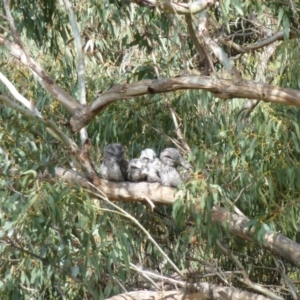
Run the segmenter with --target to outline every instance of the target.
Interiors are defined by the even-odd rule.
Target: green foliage
[[[92,142],[93,163],[98,171],[102,159],[101,152],[107,143],[120,142],[126,146],[128,158],[137,157],[145,147],[151,147],[158,153],[166,147],[173,146],[172,139],[178,139],[169,107],[174,107],[184,136],[192,150],[188,158],[194,168],[191,180],[180,188],[184,193],[171,208],[160,204],[153,213],[143,204],[118,204],[139,220],[179,268],[195,267],[200,275],[205,271],[202,266],[207,263],[224,271],[236,269],[236,265],[216,245],[217,238],[227,244],[244,266],[251,279],[257,283],[277,285],[279,279],[274,274],[274,262],[270,254],[257,246],[231,237],[228,230],[222,230],[212,222],[211,210],[215,204],[233,211],[233,203],[250,219],[248,226],[254,229],[258,242],[262,242],[264,232],[278,231],[292,239],[299,239],[300,209],[299,181],[300,115],[297,108],[261,103],[247,120],[242,120],[238,114],[243,102],[239,99],[226,102],[202,91],[187,90],[165,95],[149,95],[117,102],[106,109],[89,124],[88,132]],[[4,299],[29,299],[33,297],[48,299],[101,299],[122,292],[122,285],[129,290],[145,287],[130,269],[130,261],[168,275],[174,272],[154,246],[137,227],[107,205],[76,186],[71,187],[52,180],[46,184],[40,176],[46,172],[52,174],[55,166],[69,167],[69,154],[45,130],[44,125],[31,120],[0,104],[0,146],[7,154],[0,152],[0,254],[2,258],[0,265],[0,296]],[[80,1],[74,4],[85,50],[87,99],[91,104],[99,91],[106,91],[114,84],[131,83],[140,80],[175,76],[183,72],[183,52],[190,64],[196,52],[189,36],[182,45],[179,33],[187,33],[184,17],[167,15],[160,11],[134,5],[124,1]],[[76,58],[73,37],[65,9],[56,1],[30,1],[12,1],[13,15],[22,39],[32,55],[60,85],[74,97],[78,97]],[[241,18],[253,11],[260,13],[259,19],[266,23],[271,22],[267,14],[277,18],[277,24],[270,24],[271,29],[283,30],[286,40],[290,35],[290,29],[294,16],[290,8],[274,1],[222,1],[222,9],[210,11],[220,27],[225,24],[228,32],[246,32],[252,27]],[[0,47],[1,70],[26,98],[34,102],[45,118],[58,122],[70,117],[69,113],[44,91],[27,69],[11,58]],[[290,40],[279,44],[261,79],[283,87],[299,88],[298,41]],[[258,51],[240,56],[236,62],[244,77],[253,79],[260,63],[257,58]],[[239,45],[254,43],[261,37],[258,32],[244,39],[231,37]],[[293,266],[288,266],[294,280],[299,280],[299,275]],[[79,137],[69,133],[67,128],[60,127],[79,144]],[[234,50],[225,47],[226,53],[234,56]],[[7,95],[7,90],[0,84],[0,92]],[[232,279],[234,286],[241,285]],[[220,282],[214,277],[211,282]]]

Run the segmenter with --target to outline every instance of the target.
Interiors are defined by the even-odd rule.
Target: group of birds
[[[140,157],[132,159],[128,163],[124,157],[124,147],[118,143],[107,144],[104,150],[104,158],[100,168],[102,178],[112,181],[128,181],[137,182],[144,181],[153,183],[158,182],[164,186],[176,187],[184,181],[187,181],[189,177],[189,173],[191,169],[191,165],[184,159],[176,148],[167,148],[162,151],[159,158],[157,158],[156,153],[151,149],[146,149],[142,151]]]

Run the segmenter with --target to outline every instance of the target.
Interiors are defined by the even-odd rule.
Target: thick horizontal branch
[[[150,299],[163,300],[185,300],[206,299],[215,300],[234,299],[257,300],[265,300],[270,299],[250,292],[239,290],[233,287],[229,287],[219,286],[214,284],[204,283],[199,283],[195,288],[193,293],[189,292],[179,291],[181,290],[173,291],[163,291],[159,292],[149,291],[135,291],[118,295],[111,297],[106,300],[129,300],[142,299],[146,300]],[[199,292],[195,292],[196,289]]]
[[[112,182],[96,177],[92,183],[98,188],[111,200],[115,201],[138,202],[142,202],[146,203],[148,198],[155,204],[173,204],[178,197],[180,197],[180,192],[173,188],[161,186],[159,183],[150,183],[142,182],[138,183],[124,182]],[[269,250],[272,254],[277,255],[294,264],[295,266],[300,267],[300,245],[279,233],[270,232],[266,232],[263,237],[261,244],[262,248]],[[214,206],[212,212],[212,220],[227,229],[233,236],[252,242],[257,243],[254,235],[254,231],[249,229],[246,225],[249,221],[249,219],[230,212],[225,209],[218,206]],[[56,176],[70,184],[78,184],[95,193],[95,190],[89,182],[74,171],[69,171],[62,168],[56,168]]]
[[[137,202],[147,202],[146,198],[151,199],[155,199],[152,201],[157,204],[174,204],[176,191],[174,188],[166,187],[161,188],[161,185],[158,183],[152,183],[142,182],[138,183],[124,182],[115,182],[109,181],[96,177],[94,180],[93,184],[98,188],[112,201]],[[62,168],[56,168],[55,171],[56,176],[70,184],[78,184],[83,187],[94,192],[96,192],[85,177],[74,171],[70,171]]]
[[[234,81],[214,78],[203,76],[186,76],[157,80],[145,80],[130,84],[114,86],[109,90],[100,94],[91,106],[84,106],[80,104],[70,95],[51,79],[47,73],[31,57],[27,57],[22,48],[17,44],[7,40],[4,36],[0,35],[0,45],[4,46],[11,54],[17,58],[37,75],[40,81],[48,92],[58,99],[60,103],[72,112],[70,123],[73,132],[78,132],[84,127],[98,114],[105,108],[114,102],[119,100],[137,97],[148,94],[163,93],[184,89],[196,89],[210,91],[216,96],[223,99],[241,98],[242,99],[252,99],[288,105],[292,105],[300,107],[300,91],[296,90],[263,84],[245,80],[241,80],[234,83]]]
[[[180,2],[176,1],[177,2],[162,0],[164,1],[158,0],[134,0],[131,2],[134,2],[138,4],[148,6],[152,8],[157,7],[161,10],[167,13],[172,14],[187,15],[196,14],[202,11],[211,6],[215,3],[215,0],[201,0],[193,1],[186,3],[184,1]]]
[[[205,76],[183,76],[173,78],[157,80],[145,80],[134,83],[114,86],[109,90],[100,94],[90,107],[86,107],[77,110],[73,115],[70,122],[73,131],[77,132],[91,121],[93,117],[99,113],[109,105],[116,101],[124,99],[132,98],[148,94],[165,93],[185,89],[198,89],[212,92],[217,97],[224,99],[231,99],[235,98],[248,99],[253,99],[280,104],[288,105],[292,105],[300,107],[300,91],[292,89],[273,86],[267,84],[257,83],[253,81],[241,80],[237,85],[231,80],[218,79]]]

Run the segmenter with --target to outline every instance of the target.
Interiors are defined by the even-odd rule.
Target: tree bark
[[[142,182],[138,183],[124,182],[113,182],[102,179],[98,177],[94,178],[93,184],[90,184],[88,180],[73,171],[69,171],[62,168],[56,168],[56,176],[65,181],[71,184],[78,184],[95,193],[97,188],[101,190],[111,201],[136,202],[142,202],[147,203],[150,199],[154,204],[165,204],[172,205],[176,199],[183,195],[174,188],[161,186],[159,183],[152,183]],[[262,237],[259,245],[273,254],[285,259],[300,268],[300,245],[290,239],[279,233],[271,232],[266,232]],[[234,236],[250,242],[258,243],[254,234],[254,230],[246,226],[250,219],[230,212],[224,208],[218,206],[214,206],[212,212],[212,220],[226,229]]]
[[[271,299],[260,295],[244,291],[239,290],[233,287],[225,287],[207,283],[200,283],[195,285],[195,289],[193,292],[183,291],[163,291],[159,292],[147,291],[136,291],[117,295],[107,299],[108,300],[132,300],[136,299],[151,300],[155,299],[156,300],[197,300],[235,300],[266,300]]]
[[[280,104],[289,105],[300,107],[300,91],[292,89],[273,86],[266,84],[257,83],[253,81],[242,80],[236,83],[231,80],[218,79],[205,76],[183,76],[173,78],[157,80],[145,80],[134,83],[115,86],[109,90],[100,94],[90,107],[87,107],[78,119],[74,114],[70,121],[73,132],[77,132],[89,123],[94,116],[98,114],[108,106],[116,101],[141,96],[147,94],[151,94],[171,92],[184,89],[194,89],[205,90],[211,92],[217,97],[224,99],[231,99],[235,98],[248,99],[253,99]]]

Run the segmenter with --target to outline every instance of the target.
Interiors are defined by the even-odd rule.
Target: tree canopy
[[[300,295],[300,79],[298,63],[300,28],[300,4],[292,0],[275,1],[227,0],[172,1],[166,0],[104,1],[72,1],[2,0],[0,4],[0,215],[0,296],[4,299],[285,299],[299,299]],[[158,183],[113,182],[101,178],[100,169],[104,146],[115,141],[125,146],[127,160],[138,157],[143,149],[152,148],[159,155],[165,147],[176,147],[193,167],[191,178],[176,188],[163,186]]]

